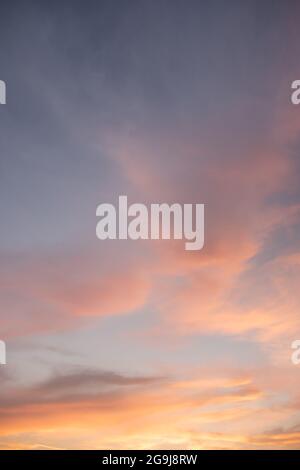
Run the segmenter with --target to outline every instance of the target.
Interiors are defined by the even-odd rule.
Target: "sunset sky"
[[[7,343],[7,365],[0,365],[0,449],[300,449],[300,367],[291,362],[291,343],[300,338],[300,107],[291,104],[291,83],[300,77],[300,3],[296,0],[209,0],[101,0],[46,2],[1,1],[0,12],[0,79],[7,83],[7,104],[0,107],[0,339]],[[202,251],[186,251],[182,240],[99,241],[96,237],[96,206],[105,202],[116,204],[120,195],[127,195],[130,203],[205,203],[205,245]]]

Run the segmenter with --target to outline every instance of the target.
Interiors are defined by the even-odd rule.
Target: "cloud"
[[[155,436],[167,436],[177,431],[202,424],[234,420],[250,411],[242,408],[251,403],[260,403],[264,395],[252,382],[251,378],[240,377],[224,378],[223,382],[214,378],[203,387],[201,381],[184,382],[174,377],[152,376],[126,376],[110,371],[83,370],[79,369],[56,374],[42,382],[17,390],[11,389],[9,393],[3,394],[0,399],[0,412],[1,420],[0,431],[2,446],[9,446],[10,441],[18,442],[18,434],[25,432],[24,437],[31,442],[40,434],[39,445],[60,446],[57,439],[64,433],[69,434],[70,445],[85,428],[88,433],[102,433],[105,428],[106,440],[116,439],[115,432],[119,428],[117,442],[127,441],[126,448],[133,444],[138,428],[146,446],[147,439],[152,439],[151,446],[155,445]],[[49,429],[56,433],[57,437],[54,444]],[[168,417],[173,416],[171,427]]]
[[[41,332],[59,331],[78,326],[94,316],[100,317],[128,313],[142,307],[146,303],[150,288],[150,281],[144,266],[139,266],[136,261],[125,261],[126,255],[112,266],[109,260],[111,254],[107,251],[102,257],[100,253],[62,254],[58,252],[35,256],[24,255],[19,257],[7,256],[3,259],[0,272],[1,282],[1,330],[4,338]],[[20,328],[14,328],[17,322]]]

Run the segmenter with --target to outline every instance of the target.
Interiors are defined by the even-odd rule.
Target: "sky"
[[[300,449],[300,367],[291,362],[291,343],[300,338],[300,162],[300,108],[291,104],[291,83],[300,78],[299,3],[295,0],[196,1],[170,0],[19,2],[0,2],[0,79],[7,83],[7,104],[0,107],[0,338],[7,346],[7,364],[0,367],[0,449]],[[123,193],[131,203],[205,203],[205,245],[201,251],[185,251],[183,240],[97,240],[96,235],[96,207],[103,202],[116,204]]]

